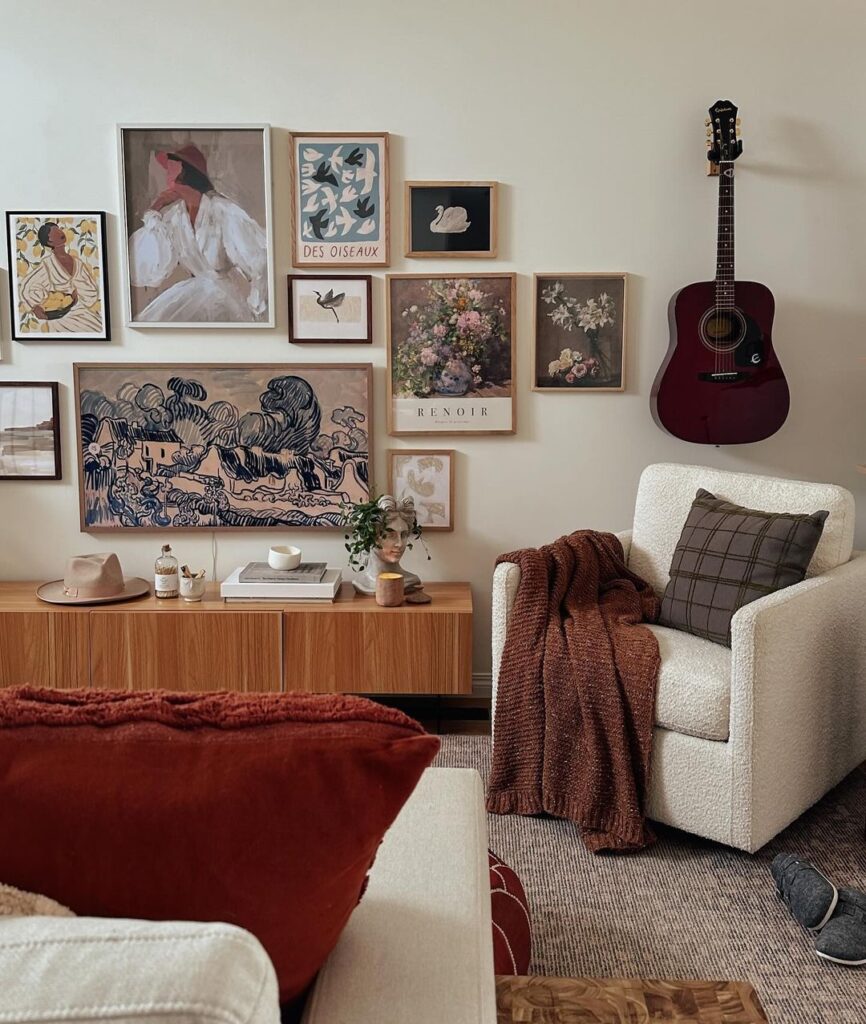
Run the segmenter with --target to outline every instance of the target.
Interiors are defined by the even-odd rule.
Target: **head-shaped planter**
[[[414,501],[411,497],[398,501],[393,496],[384,495],[376,502],[385,514],[377,545],[370,551],[367,565],[354,581],[355,588],[362,593],[375,594],[377,578],[381,572],[398,573],[403,576],[405,594],[422,588],[420,576],[401,568],[400,561],[410,541],[416,521]]]

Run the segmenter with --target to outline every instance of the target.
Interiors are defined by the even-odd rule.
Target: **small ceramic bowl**
[[[273,546],[269,549],[268,558],[268,565],[275,570],[290,570],[295,569],[300,565],[302,556],[301,549],[293,546]]]

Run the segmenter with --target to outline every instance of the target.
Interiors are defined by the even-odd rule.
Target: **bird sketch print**
[[[289,300],[290,342],[370,342],[372,321],[370,303],[371,279],[370,275],[290,275],[289,280]]]
[[[341,292],[335,295],[332,288],[324,296],[320,291],[315,291],[317,305],[324,310],[329,310],[334,316],[335,319],[339,324],[340,320],[337,310],[342,304],[345,298],[345,292]]]
[[[296,209],[295,263],[381,263],[385,237],[385,147],[383,138],[358,136],[307,136],[294,138]]]
[[[241,365],[163,364],[144,365],[82,364],[77,366],[82,529],[225,528],[340,527],[343,505],[367,500],[369,493],[370,365],[366,364]]]

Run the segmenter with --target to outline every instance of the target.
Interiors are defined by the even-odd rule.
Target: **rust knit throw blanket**
[[[649,775],[655,696],[660,661],[657,640],[641,623],[656,621],[660,603],[649,585],[626,568],[621,542],[612,534],[581,530],[539,549],[527,549],[501,556],[496,562],[514,562],[520,567],[521,577],[507,632],[497,694],[492,767],[486,804],[491,813],[549,814],[577,822],[584,842],[591,852],[636,850],[655,840],[645,821],[644,809]]]

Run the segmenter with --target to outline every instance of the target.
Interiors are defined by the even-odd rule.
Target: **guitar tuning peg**
[[[736,126],[739,128],[741,125],[741,119],[742,118],[738,117],[735,120]]]
[[[705,125],[708,127],[710,127],[711,123],[711,121],[709,117],[708,116],[705,120]]]
[[[712,135],[712,130],[711,128],[707,128],[706,133],[707,138],[710,138]]]

